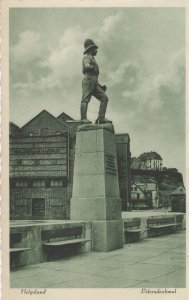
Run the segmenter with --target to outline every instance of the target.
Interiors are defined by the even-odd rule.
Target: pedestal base
[[[92,225],[93,239],[93,251],[99,251],[106,252],[118,249],[123,248],[123,220],[112,220],[108,221],[93,221]]]
[[[93,249],[95,251],[109,251],[121,248],[123,247],[123,223],[121,219],[121,201],[119,191],[117,159],[114,129],[113,124],[107,124],[95,125],[91,124],[78,127],[76,139],[76,143],[74,169],[73,188],[70,210],[70,214],[71,220],[76,220],[91,221],[93,230],[92,229]]]
[[[92,198],[88,197],[90,198],[71,198],[71,208],[70,212],[71,220],[77,220],[90,221],[97,220],[95,221],[108,220],[120,220],[121,218],[120,205],[121,207],[121,200],[120,198],[102,197]]]

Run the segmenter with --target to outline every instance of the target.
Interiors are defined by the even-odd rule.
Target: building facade
[[[131,186],[131,209],[134,210],[141,210],[148,209],[152,208],[152,196],[150,192],[146,189],[146,185],[144,184],[138,184],[133,183]]]
[[[69,219],[70,215],[70,200],[72,196],[73,177],[76,135],[77,127],[81,124],[80,121],[76,121],[64,113],[63,113],[56,118],[48,112],[44,110],[21,128],[14,123],[10,123],[10,137],[9,141],[10,147],[9,159],[10,171],[10,219]],[[129,169],[129,140],[125,136],[121,142],[120,137],[118,139],[118,166],[118,171],[120,183],[120,192],[123,203],[123,207],[127,206],[129,194],[129,176],[126,176]]]
[[[159,207],[159,201],[158,186],[156,182],[147,182],[146,185],[146,191],[150,192],[151,194],[152,204],[152,208],[154,208],[154,209]]]
[[[174,212],[181,212],[185,213],[186,211],[186,192],[184,187],[183,186],[179,186],[170,194],[171,206],[171,210]]]
[[[15,126],[10,125],[10,211],[10,216],[14,219],[18,218],[37,219],[59,219],[63,216],[68,217],[69,213],[68,205],[67,188],[69,180],[69,167],[68,156],[69,146],[67,126],[47,112],[43,111],[15,133]]]

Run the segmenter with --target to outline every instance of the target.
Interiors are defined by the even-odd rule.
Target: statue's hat
[[[84,43],[84,47],[85,49],[84,54],[86,54],[89,49],[94,48],[92,47],[98,48],[98,46],[90,39],[86,39]]]

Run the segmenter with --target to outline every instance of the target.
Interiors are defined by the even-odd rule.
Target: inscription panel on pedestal
[[[116,159],[115,156],[109,154],[105,154],[105,166],[106,174],[115,175],[117,175],[116,161],[114,160]]]

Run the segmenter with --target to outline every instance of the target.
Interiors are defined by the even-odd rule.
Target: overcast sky
[[[81,63],[84,49],[83,45],[85,38],[92,38],[99,46],[97,58],[100,69],[99,83],[108,85],[107,93],[109,98],[107,117],[113,121],[116,133],[129,133],[131,141],[131,148],[132,156],[137,156],[144,152],[155,151],[161,155],[166,167],[175,167],[184,174],[185,166],[185,11],[181,8],[63,8],[17,8],[10,10],[10,121],[22,126],[42,110],[45,109],[55,116],[63,112],[78,120],[80,116],[81,89],[82,73]],[[88,118],[93,121],[97,118],[99,102],[93,97],[89,106]]]

